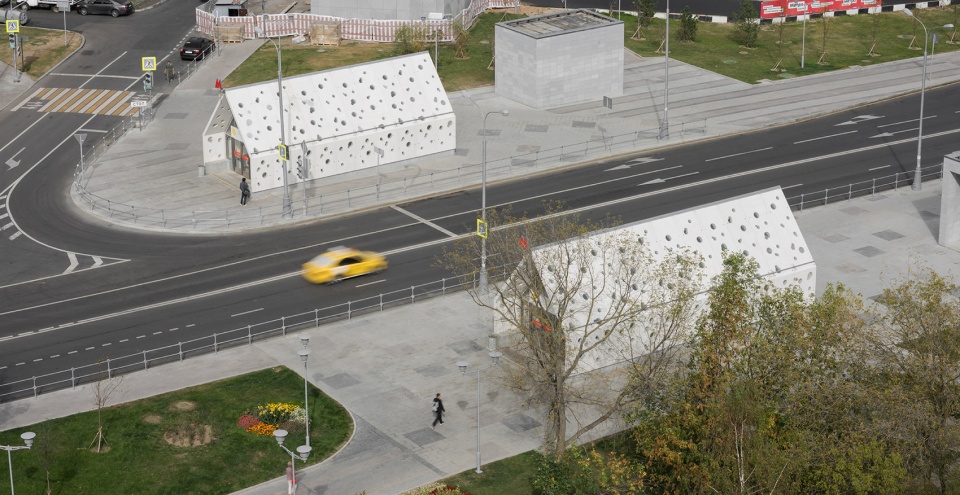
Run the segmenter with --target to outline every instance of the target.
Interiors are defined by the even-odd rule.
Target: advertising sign
[[[767,19],[781,17],[795,17],[803,15],[820,14],[826,12],[832,12],[876,7],[880,5],[880,0],[771,0],[761,2],[760,15],[761,19]]]

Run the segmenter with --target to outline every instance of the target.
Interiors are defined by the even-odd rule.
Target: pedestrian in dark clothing
[[[241,182],[239,186],[241,193],[240,204],[245,205],[250,195],[250,190],[249,186],[246,181],[246,178],[242,178]]]
[[[168,60],[166,63],[164,70],[164,73],[167,83],[171,82],[176,75],[176,71],[174,66],[172,62]]]
[[[444,424],[442,417],[442,415],[445,411],[441,398],[441,394],[438,392],[433,400],[433,405],[432,410],[435,414],[435,418],[431,426],[434,430],[437,424]]]

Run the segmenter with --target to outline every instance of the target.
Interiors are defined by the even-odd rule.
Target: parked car
[[[122,15],[128,15],[134,13],[134,7],[131,1],[126,1],[123,2],[115,0],[80,0],[76,6],[77,12],[82,15],[93,14],[108,14],[114,17],[118,17]]]
[[[338,282],[344,279],[371,273],[375,273],[385,270],[388,266],[386,258],[378,253],[367,251],[360,251],[352,248],[336,247],[314,258],[303,265],[303,277],[308,281],[315,284],[332,283]]]
[[[183,60],[202,60],[205,55],[211,53],[215,47],[213,40],[201,37],[189,37],[180,50],[180,58]]]

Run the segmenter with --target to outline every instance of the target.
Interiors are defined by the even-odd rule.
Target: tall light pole
[[[295,463],[296,460],[300,460],[306,462],[312,449],[307,445],[298,446],[296,449],[299,454],[295,454],[284,446],[283,444],[288,432],[282,429],[278,429],[273,432],[275,439],[280,447],[291,456],[292,484],[296,486]]]
[[[476,467],[475,473],[482,474],[481,465],[480,438],[480,433],[481,425],[480,421],[481,383],[481,372],[499,364],[502,353],[498,351],[492,351],[488,353],[491,359],[493,364],[483,368],[476,369],[477,381],[477,434]],[[466,361],[458,361],[457,365],[462,375],[465,375],[468,364]]]
[[[917,161],[914,175],[914,179],[911,185],[911,189],[919,192],[922,188],[921,156],[922,140],[922,131],[924,108],[925,87],[926,75],[927,47],[927,42],[928,36],[926,27],[908,8],[904,8],[903,12],[907,15],[913,18],[920,23],[924,30],[925,37],[924,44],[923,67],[922,72],[921,89],[920,112],[917,149]]]
[[[669,139],[668,101],[669,99],[669,33],[670,17],[669,0],[666,1],[666,17],[665,40],[665,79],[664,102],[664,116],[662,121],[659,135],[659,139]]]
[[[481,261],[480,284],[481,293],[486,293],[488,289],[487,258],[487,239],[489,231],[486,221],[486,179],[487,171],[486,167],[487,145],[487,137],[486,118],[492,114],[499,114],[505,117],[509,115],[509,111],[505,109],[500,111],[494,111],[488,112],[483,115],[482,142],[482,192],[481,219],[483,223],[485,231],[485,235],[481,239]]]
[[[275,47],[277,53],[278,79],[278,91],[280,118],[279,117],[280,137],[280,143],[281,147],[285,147],[285,136],[284,115],[282,73],[282,56],[278,43],[273,41],[268,35],[265,39],[269,40]],[[292,218],[292,201],[289,193],[287,157],[281,157],[283,181],[282,218]],[[258,36],[262,36],[264,32],[261,28],[257,27],[255,31]]]
[[[11,452],[15,450],[27,449],[31,449],[36,434],[32,432],[23,432],[20,436],[26,446],[0,446],[0,449],[6,450],[8,455],[8,460],[11,494],[15,495],[14,486]]]
[[[304,366],[304,386],[306,421],[305,419],[306,438],[305,443],[308,448],[310,446],[309,413],[308,383],[307,374],[307,364],[310,352],[307,348],[310,339],[309,335],[301,334],[299,337],[300,341],[304,348],[298,352]]]

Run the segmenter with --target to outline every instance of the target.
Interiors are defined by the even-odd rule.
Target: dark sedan
[[[118,17],[122,15],[128,15],[134,13],[134,6],[131,1],[103,0],[80,0],[75,7],[78,13],[82,15],[93,14],[108,14],[114,17]]]
[[[189,37],[180,50],[180,58],[183,60],[202,60],[205,55],[211,53],[214,49],[215,46],[213,41],[209,39],[200,37]]]

